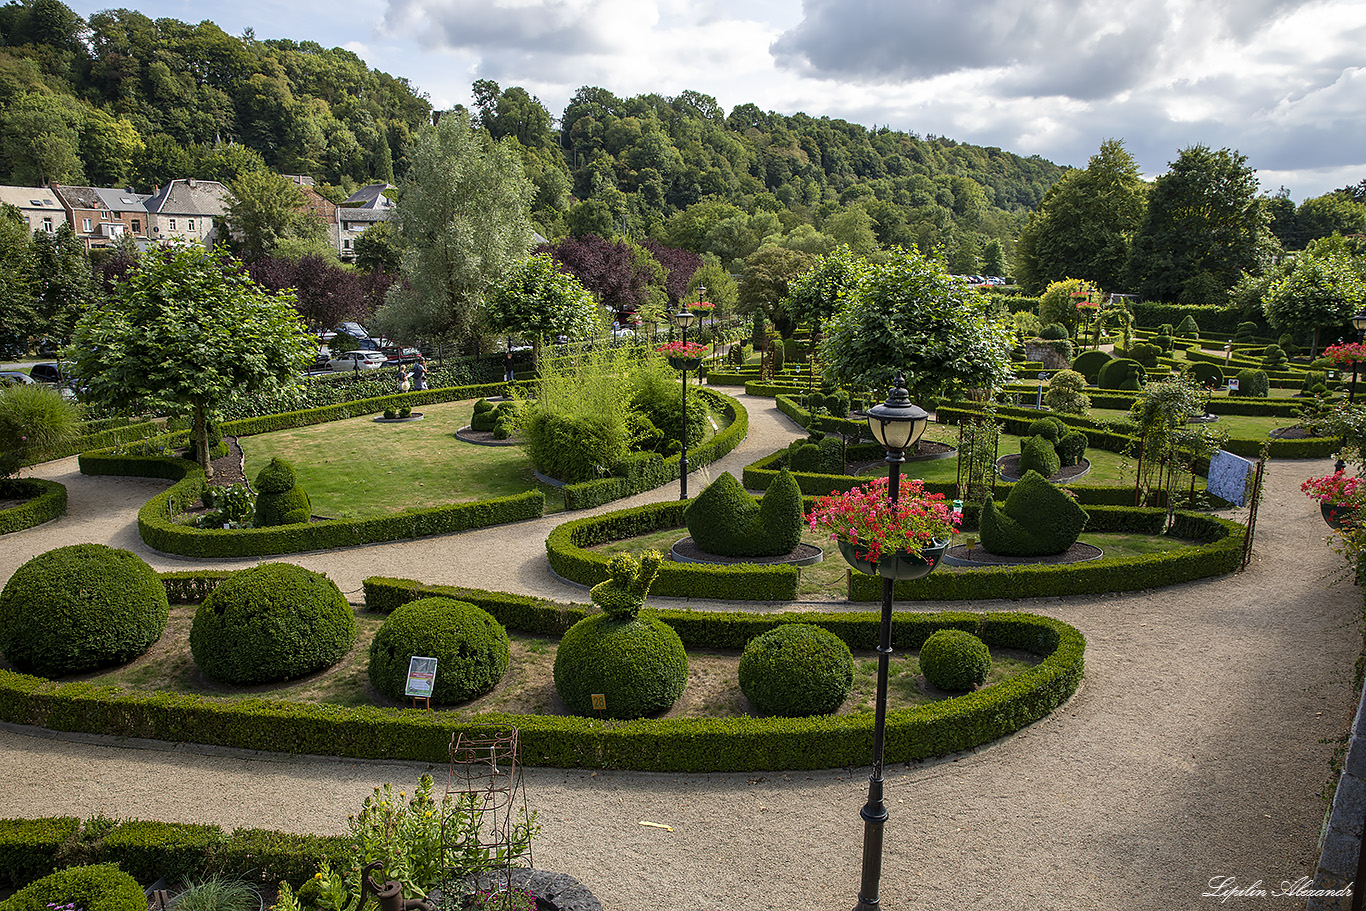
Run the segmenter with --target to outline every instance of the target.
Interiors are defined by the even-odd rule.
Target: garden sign
[[[405,696],[428,699],[432,696],[438,659],[429,657],[412,656],[410,660],[410,664],[405,689]]]

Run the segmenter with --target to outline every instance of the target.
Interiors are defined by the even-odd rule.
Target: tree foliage
[[[847,245],[842,245],[834,251],[817,258],[811,268],[788,283],[788,291],[783,303],[793,323],[810,323],[818,328],[836,312],[860,287],[869,269],[867,261],[853,252]]]
[[[542,338],[563,335],[575,340],[588,337],[601,327],[601,311],[592,296],[573,275],[560,270],[551,256],[537,253],[509,270],[497,284],[489,296],[486,323],[488,329],[497,333],[518,334],[531,339],[538,353]]]
[[[1292,268],[1270,286],[1263,301],[1263,311],[1269,322],[1275,327],[1292,331],[1310,329],[1313,334],[1311,354],[1318,349],[1321,328],[1347,323],[1366,300],[1366,284],[1351,257],[1337,251],[1328,251],[1321,255],[1306,252],[1297,258]]]

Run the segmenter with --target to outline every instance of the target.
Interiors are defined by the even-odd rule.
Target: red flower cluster
[[[1366,505],[1366,486],[1360,477],[1355,476],[1347,477],[1340,471],[1332,475],[1320,478],[1311,478],[1302,483],[1301,491],[1324,504],[1357,506]]]
[[[674,341],[658,347],[656,351],[666,356],[690,358],[702,358],[708,354],[709,349],[706,345],[690,342]]]
[[[868,559],[875,561],[885,554],[901,551],[919,552],[936,541],[944,541],[954,533],[961,517],[952,512],[942,493],[925,494],[923,480],[902,478],[897,503],[891,502],[888,496],[888,478],[882,477],[844,493],[817,498],[814,509],[808,517],[809,528],[828,532],[832,540],[841,539],[867,551]]]
[[[1332,360],[1340,366],[1349,366],[1355,361],[1366,362],[1366,345],[1358,343],[1345,343],[1327,347],[1323,353],[1324,357]]]

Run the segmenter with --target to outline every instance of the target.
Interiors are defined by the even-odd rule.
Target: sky
[[[195,23],[209,18],[228,34],[304,40],[351,49],[371,67],[407,79],[438,108],[471,103],[471,84],[481,78],[527,89],[557,118],[579,86],[600,86],[621,97],[696,91],[713,96],[726,111],[747,102],[785,115],[799,112],[1039,156],[1059,164],[1083,168],[1105,139],[1121,139],[1147,178],[1159,176],[1185,147],[1231,148],[1245,155],[1267,194],[1285,187],[1295,203],[1366,179],[1366,4],[1358,0],[1155,0],[1146,4],[1108,0],[337,0],[233,0],[132,0],[66,3],[82,16],[111,7]]]

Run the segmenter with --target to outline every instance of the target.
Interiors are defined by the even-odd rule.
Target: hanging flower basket
[[[671,367],[680,370],[694,370],[701,366],[702,360],[709,350],[706,345],[676,341],[658,347],[656,351],[666,356]]]
[[[888,499],[888,478],[877,478],[869,483],[842,493],[818,498],[808,520],[813,531],[824,530],[835,540],[848,563],[866,574],[895,579],[913,579],[928,575],[942,557],[959,520],[959,514],[951,511],[942,494],[924,492],[923,480],[903,479],[896,503]]]
[[[672,368],[679,370],[688,371],[697,369],[702,365],[702,358],[695,358],[672,356],[668,356],[668,362]]]
[[[1358,507],[1344,504],[1321,503],[1321,512],[1326,524],[1335,529],[1341,529],[1346,526],[1356,524]]]
[[[949,545],[948,541],[937,541],[919,551],[892,551],[883,554],[875,561],[868,551],[842,539],[837,541],[841,553],[847,562],[856,569],[868,575],[877,575],[899,581],[917,579],[928,575],[939,563]]]

